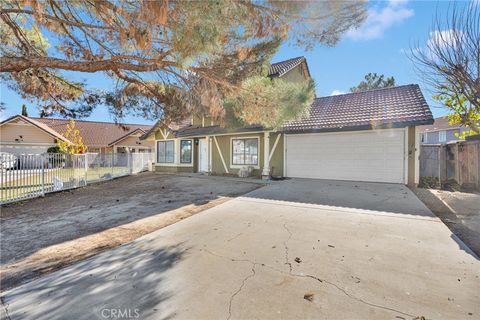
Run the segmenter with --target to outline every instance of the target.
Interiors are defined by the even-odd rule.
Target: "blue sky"
[[[443,115],[447,112],[436,102],[431,99],[429,88],[423,85],[420,78],[416,75],[406,54],[417,42],[421,47],[427,42],[431,31],[432,19],[437,8],[440,14],[445,13],[449,6],[449,2],[396,0],[392,1],[372,2],[369,6],[369,16],[363,25],[358,29],[347,32],[336,46],[331,48],[319,46],[310,52],[287,44],[283,45],[272,61],[274,62],[298,56],[306,56],[311,74],[316,82],[317,96],[324,96],[339,93],[348,92],[350,87],[357,85],[367,73],[374,72],[388,76],[394,76],[398,85],[416,83],[420,85],[435,117]],[[6,110],[0,115],[1,119],[20,113],[22,104],[27,104],[29,116],[38,116],[38,111],[35,105],[23,99],[17,94],[9,90],[1,83],[0,100],[6,104]],[[111,83],[100,74],[87,74],[79,77],[87,80],[89,86],[104,88]],[[111,121],[112,119],[106,107],[98,107],[88,119],[100,121]],[[145,119],[127,115],[125,122],[130,123],[152,123]]]

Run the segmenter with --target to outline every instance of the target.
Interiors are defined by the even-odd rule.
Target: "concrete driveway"
[[[283,319],[410,319],[423,316],[428,319],[478,319],[480,315],[480,262],[405,186],[370,183],[353,183],[315,180],[289,180],[274,183],[114,249],[100,254],[82,262],[4,293],[2,303],[10,319]]]

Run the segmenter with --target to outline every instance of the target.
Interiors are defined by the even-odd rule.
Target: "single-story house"
[[[163,125],[160,121],[141,138],[155,143],[155,169],[162,172],[201,172],[220,175],[238,174],[240,170],[251,171],[251,175],[266,177],[286,177],[381,182],[412,184],[419,183],[419,151],[418,126],[433,123],[433,117],[418,85],[413,84],[362,92],[315,98],[307,116],[287,123],[277,131],[259,126],[250,126],[237,129],[224,128],[212,122],[208,115],[195,115],[185,124],[175,128]],[[272,64],[269,77],[280,77],[288,81],[302,81],[310,78],[306,58],[300,57]]]
[[[459,139],[457,135],[469,130],[469,129],[459,125],[450,125],[449,120],[447,116],[442,116],[444,117],[435,118],[433,124],[421,126],[419,127],[419,131],[421,135],[421,144],[445,144],[451,142],[458,141]]]
[[[71,120],[61,119],[28,117],[21,115],[16,115],[5,120],[0,123],[0,151],[16,154],[37,154],[46,152],[48,148],[56,145],[57,141],[61,140],[69,142],[64,136],[67,126]],[[99,153],[147,152],[152,152],[154,148],[154,142],[139,139],[152,127],[148,125],[126,124],[122,127],[115,123],[90,121],[79,120],[75,120],[75,124],[81,135],[88,152]]]

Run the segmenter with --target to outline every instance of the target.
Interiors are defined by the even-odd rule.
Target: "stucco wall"
[[[115,146],[129,147],[136,148],[142,147],[143,148],[150,148],[153,153],[154,149],[155,141],[141,140],[140,141],[139,136],[130,136],[116,143]]]
[[[221,150],[229,174],[237,174],[240,169],[231,167],[232,156],[231,153],[232,149],[231,140],[233,138],[248,138],[259,137],[259,161],[258,168],[253,169],[253,175],[259,177],[260,177],[263,169],[264,159],[264,132],[259,133],[245,134],[240,134],[221,136],[216,137],[219,149]],[[283,134],[280,138],[275,151],[272,156],[270,163],[270,168],[274,167],[273,172],[273,176],[283,176]],[[223,164],[217,147],[214,141],[212,141],[212,174],[222,175],[227,173]],[[272,133],[270,136],[270,152],[273,150],[273,146],[278,135],[278,133]]]
[[[296,82],[301,82],[306,80],[306,79],[300,65],[299,65],[282,76],[279,78],[287,81]]]
[[[22,140],[24,140],[19,143],[29,144],[27,143],[34,143],[55,144],[55,139],[51,136],[40,129],[30,124],[12,124],[8,123],[0,126],[0,140],[2,143],[7,142],[11,142],[16,143],[15,139],[19,138],[19,136],[22,136]]]

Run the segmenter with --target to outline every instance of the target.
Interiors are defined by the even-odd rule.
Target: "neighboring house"
[[[17,115],[0,122],[0,151],[18,154],[36,154],[46,152],[49,147],[55,146],[58,140],[69,141],[63,136],[70,121],[71,120],[46,118],[36,118]],[[126,124],[122,127],[115,123],[75,120],[76,127],[80,132],[88,152],[105,153],[142,152],[152,152],[154,148],[154,142],[140,140],[140,137],[152,127],[147,125]]]
[[[216,125],[206,115],[195,115],[190,123],[175,128],[162,125],[160,121],[141,138],[150,141],[155,141],[156,170],[163,172],[203,172],[220,175],[238,174],[240,170],[252,170],[252,176],[268,176],[401,183],[418,183],[419,159],[419,142],[416,126],[433,123],[433,116],[417,84],[325,97],[316,98],[309,111],[309,115],[301,119],[287,123],[276,132],[259,126],[250,126],[233,130]],[[269,77],[280,77],[289,81],[300,81],[311,79],[305,58],[301,57],[273,64],[269,72]]]
[[[419,131],[421,135],[421,144],[444,144],[450,142],[459,140],[458,135],[469,129],[456,124],[452,126],[449,124],[449,120],[447,116],[443,117],[435,118],[433,124],[429,125],[420,126]]]

